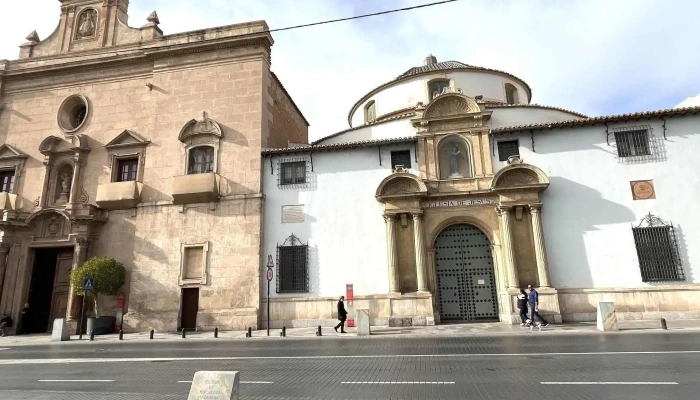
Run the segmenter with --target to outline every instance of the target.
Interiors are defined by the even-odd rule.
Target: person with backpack
[[[519,310],[519,314],[521,319],[521,326],[527,326],[527,322],[528,318],[527,316],[528,310],[528,296],[524,289],[520,289],[520,293],[517,296],[517,306]]]

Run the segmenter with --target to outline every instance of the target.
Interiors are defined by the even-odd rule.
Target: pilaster
[[[414,227],[414,245],[416,262],[417,284],[417,290],[422,292],[423,291],[428,291],[426,275],[426,263],[425,244],[423,226],[423,217],[422,213],[413,213],[412,216]]]
[[[519,289],[519,284],[517,266],[514,253],[511,224],[511,215],[512,207],[506,206],[500,206],[495,209],[499,215],[503,239],[503,247],[505,258],[505,263],[506,273],[508,277],[508,289]]]
[[[545,243],[541,213],[542,204],[531,204],[529,207],[531,215],[534,242],[537,268],[540,288],[545,287],[551,287],[549,275]]]
[[[384,218],[386,226],[387,248],[387,261],[389,276],[389,281],[390,293],[399,293],[398,282],[398,253],[396,235],[396,215],[384,215]]]

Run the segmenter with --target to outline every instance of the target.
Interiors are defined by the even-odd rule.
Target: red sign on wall
[[[354,300],[354,297],[353,284],[346,284],[346,300],[350,301]]]

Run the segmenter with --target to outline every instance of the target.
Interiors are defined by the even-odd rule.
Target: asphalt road
[[[539,399],[695,399],[700,391],[700,333],[622,333],[601,335],[537,334],[518,336],[445,338],[296,339],[221,341],[155,341],[147,343],[115,343],[75,342],[41,346],[10,347],[0,350],[0,399],[100,400],[159,399],[186,399],[194,372],[202,370],[233,370],[241,372],[241,393],[243,399],[484,399],[495,400],[520,399],[534,396]]]

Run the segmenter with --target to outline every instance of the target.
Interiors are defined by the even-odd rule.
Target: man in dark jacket
[[[347,318],[347,312],[344,306],[344,296],[341,296],[338,303],[337,304],[338,318],[340,322],[334,328],[337,333],[339,327],[340,329],[341,327],[341,333],[346,333],[344,330],[344,324]]]
[[[535,317],[539,318],[542,326],[547,326],[548,322],[538,313],[539,309],[539,295],[537,291],[531,286],[533,285],[528,285],[528,290],[529,292],[528,299],[530,310],[531,321],[534,326],[535,324]]]
[[[5,337],[6,335],[6,329],[12,327],[12,321],[11,317],[3,314],[4,315],[0,315],[0,337]]]

